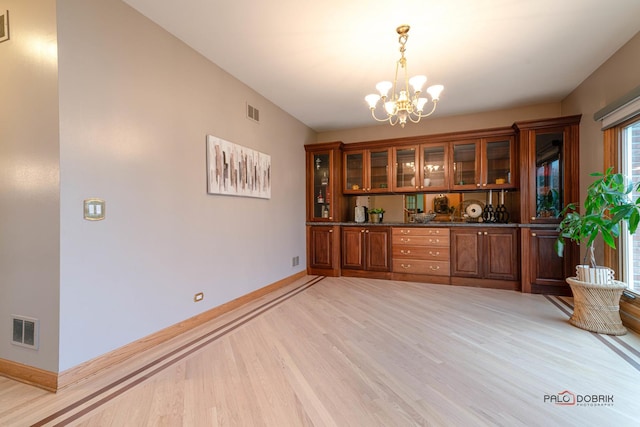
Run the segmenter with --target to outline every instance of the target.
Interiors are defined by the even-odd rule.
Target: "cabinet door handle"
[[[435,271],[436,271],[440,269],[440,266],[429,266],[430,270]]]
[[[369,230],[365,230],[365,233],[369,233]]]
[[[409,250],[400,250],[400,253],[403,255],[407,255],[411,253],[411,251]]]
[[[328,233],[333,233],[333,229],[332,229],[328,231],[330,232]]]
[[[535,233],[531,233],[532,238],[533,237],[536,237],[538,235]]]
[[[482,234],[486,235],[489,233],[485,232]]]
[[[531,220],[534,221],[536,220],[536,217],[531,217]]]
[[[479,231],[479,232],[476,233],[479,235],[481,235],[483,233]]]
[[[487,183],[483,183],[482,186],[485,187],[487,186]]]
[[[435,252],[435,253],[431,251],[429,251],[429,255],[434,256],[439,256],[440,252],[438,251]]]
[[[482,185],[479,183],[475,185],[478,187],[479,187]]]
[[[411,268],[411,264],[406,264],[408,265],[402,264],[401,263],[401,267],[404,269],[408,269]]]

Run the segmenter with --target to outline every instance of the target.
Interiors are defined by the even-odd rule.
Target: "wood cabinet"
[[[345,149],[344,156],[343,186],[342,190],[344,194],[386,193],[390,191],[391,173],[391,169],[390,158],[391,160],[390,147],[381,148],[361,149],[353,151]]]
[[[458,191],[484,189],[503,189],[515,188],[517,180],[517,160],[515,146],[515,137],[508,133],[504,135],[498,135],[469,140],[451,142],[451,149],[450,169],[452,173],[451,188]]]
[[[557,257],[554,246],[558,233],[555,228],[561,220],[560,213],[568,203],[579,202],[579,127],[581,115],[514,123],[522,153],[520,157],[520,223],[525,224],[548,225],[547,229],[538,227],[522,229],[522,292],[564,295],[570,295],[570,288],[564,278],[574,276],[574,270],[579,261],[579,250],[575,244],[567,243],[563,257]]]
[[[563,257],[559,257],[555,250],[555,241],[560,233],[555,229],[533,228],[522,228],[522,292],[570,296],[572,292],[565,278],[575,276],[575,267],[578,263],[579,254],[577,246],[568,243],[565,247]]]
[[[560,214],[567,203],[579,203],[579,126],[581,115],[524,122],[519,122],[514,125],[518,132],[519,143],[522,153],[520,160],[520,178],[521,198],[520,202],[521,216],[519,223],[545,224],[557,224],[561,221]]]
[[[393,190],[397,192],[426,192],[447,191],[450,187],[449,170],[450,166],[449,155],[449,143],[443,142],[430,143],[393,147],[392,151],[393,166],[392,183]]]
[[[514,228],[484,227],[462,227],[451,229],[451,266],[452,284],[479,286],[489,285],[484,281],[491,281],[498,284],[498,287],[506,289],[516,289],[520,288],[519,279],[519,248],[518,229]]]
[[[390,228],[382,226],[348,226],[342,228],[341,234],[342,248],[342,264],[343,274],[348,270],[358,270],[367,271],[388,272],[391,270],[390,261]]]
[[[339,241],[340,230],[339,226],[313,225],[307,227],[307,270],[308,274],[331,276],[340,276],[340,239]]]
[[[346,215],[345,208],[342,198],[341,186],[342,142],[337,142],[319,144],[305,145],[306,155],[306,211],[307,221],[312,222],[316,221],[329,222],[341,221]]]
[[[392,247],[393,273],[420,275],[427,275],[449,277],[450,273],[450,253],[449,249],[450,241],[449,229],[437,227],[432,228],[412,227],[392,227]]]

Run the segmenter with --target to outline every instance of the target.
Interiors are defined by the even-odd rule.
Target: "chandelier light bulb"
[[[418,93],[422,91],[422,86],[426,83],[427,79],[427,77],[423,75],[418,75],[413,77],[409,80],[409,84],[413,87],[414,92]]]
[[[381,81],[376,85],[376,89],[380,92],[380,97],[384,97],[383,98],[387,97],[389,90],[393,87],[393,83],[389,81]]]
[[[377,103],[380,99],[381,98],[380,95],[376,94],[370,94],[365,97],[366,102],[368,103],[370,108],[373,109],[375,108]]]
[[[433,85],[428,88],[427,91],[431,96],[432,100],[436,101],[439,100],[439,97],[445,86],[441,85]]]
[[[428,101],[428,99],[426,98],[421,98],[423,97],[416,99],[415,107],[417,111],[421,113],[423,110],[425,105]]]

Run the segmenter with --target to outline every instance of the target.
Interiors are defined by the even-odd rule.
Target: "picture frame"
[[[267,154],[242,146],[211,135],[207,135],[207,194],[250,197],[267,199],[271,199],[271,157]]]
[[[0,12],[0,43],[9,40],[9,11],[7,10],[3,10],[5,11]]]

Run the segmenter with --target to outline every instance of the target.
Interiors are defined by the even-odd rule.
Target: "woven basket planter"
[[[580,281],[576,277],[566,278],[573,292],[574,300],[574,311],[569,321],[573,325],[582,329],[602,334],[617,335],[623,335],[627,333],[626,329],[622,324],[619,312],[619,303],[622,293],[628,286],[624,283],[616,280],[612,280],[607,284],[598,284]]]

